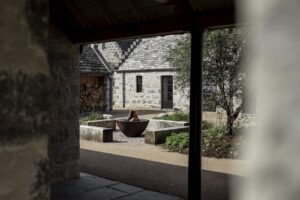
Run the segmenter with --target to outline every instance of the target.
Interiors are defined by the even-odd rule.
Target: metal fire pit
[[[126,119],[118,119],[120,120],[116,120],[118,126],[121,132],[128,137],[139,137],[145,130],[148,125],[149,121],[150,120],[144,119],[140,119],[140,121],[129,121]]]

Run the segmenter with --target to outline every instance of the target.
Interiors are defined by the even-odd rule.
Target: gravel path
[[[144,134],[143,134],[139,137],[128,137],[123,134],[119,129],[116,129],[113,133],[113,142],[127,143],[134,144],[144,144]]]

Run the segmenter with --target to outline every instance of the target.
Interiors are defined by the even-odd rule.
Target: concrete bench
[[[82,125],[91,126],[97,127],[110,128],[114,130],[116,129],[116,121],[113,119],[101,119],[103,120],[99,120],[87,121],[83,122]]]
[[[108,142],[112,142],[113,140],[113,129],[111,128],[98,127],[92,126],[80,125],[80,136],[82,139],[95,141],[100,142],[104,142],[102,143]]]
[[[189,131],[189,127],[187,126],[183,126],[181,127],[171,127],[158,129],[154,129],[146,130],[145,133],[145,143],[150,144],[160,144],[165,143],[167,135],[168,136],[172,134],[170,133],[174,133],[187,132]]]

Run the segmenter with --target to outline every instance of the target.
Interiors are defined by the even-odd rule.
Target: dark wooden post
[[[203,35],[203,29],[195,26],[191,27],[191,56],[190,85],[190,113],[189,144],[189,156],[188,179],[188,200],[201,200],[201,141],[202,107],[202,57]]]

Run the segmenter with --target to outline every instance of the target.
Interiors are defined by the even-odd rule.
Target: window
[[[136,76],[136,92],[142,92],[142,76]]]

